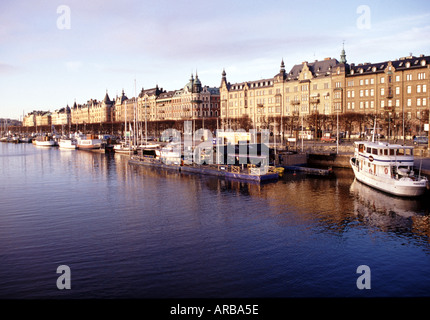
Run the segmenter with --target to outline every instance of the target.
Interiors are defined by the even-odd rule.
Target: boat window
[[[404,155],[404,149],[396,149],[397,153],[397,155]]]
[[[384,155],[387,156],[388,156],[388,149],[384,149]]]
[[[366,151],[367,153],[371,153],[371,148],[369,147],[368,146]]]
[[[373,148],[372,150],[372,154],[377,155],[378,153],[378,149]]]
[[[383,155],[383,151],[385,151],[383,149],[379,149],[379,155]]]
[[[390,154],[391,156],[395,155],[395,149],[390,149]]]
[[[359,152],[364,152],[364,145],[363,144],[359,144]]]
[[[412,155],[411,150],[412,149],[405,149],[405,155],[409,155],[408,156]]]

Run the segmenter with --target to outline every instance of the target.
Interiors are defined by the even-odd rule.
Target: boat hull
[[[73,150],[77,148],[77,146],[75,142],[71,141],[60,141],[59,144],[59,148],[62,149],[66,149]]]
[[[77,143],[77,148],[80,149],[100,149],[102,145],[102,141],[98,139],[91,139],[89,140],[79,140]]]
[[[362,183],[379,190],[394,195],[404,197],[415,197],[423,195],[427,189],[427,180],[413,180],[408,178],[404,178],[397,180],[384,178],[369,174],[369,173],[363,170],[359,170],[355,163],[355,158],[351,158],[350,163],[355,175],[356,179]]]
[[[36,146],[47,147],[51,147],[56,145],[55,141],[49,140],[51,141],[36,141],[35,144]]]

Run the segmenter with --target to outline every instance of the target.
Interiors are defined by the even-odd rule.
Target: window
[[[372,79],[374,78],[370,79],[370,84],[372,84],[373,86],[374,82],[374,79]]]
[[[412,90],[412,86],[407,86],[407,92],[409,95],[412,91],[411,88]]]
[[[360,85],[363,85],[364,82],[362,78],[360,81]]]
[[[411,81],[412,79],[412,74],[407,74],[406,77],[406,81]]]
[[[368,85],[369,83],[369,79],[365,79],[365,85]]]
[[[419,81],[420,80],[424,80],[425,78],[425,73],[419,73],[418,76]],[[423,61],[425,62],[424,59]]]
[[[417,85],[417,93],[421,93],[421,85]]]
[[[421,106],[421,98],[417,98],[417,106]]]
[[[423,93],[427,92],[427,86],[428,85],[424,84],[422,86],[422,91]]]
[[[380,91],[380,95],[383,96],[385,92],[384,88],[381,88]]]
[[[401,100],[397,99],[396,100],[395,106],[398,107],[400,106],[400,101]]]
[[[374,89],[370,89],[370,96],[374,96]]]
[[[360,91],[360,97],[363,97],[363,92],[365,91],[361,90]]]
[[[385,83],[385,78],[383,77],[381,77],[380,82],[381,84]]]
[[[400,87],[396,87],[395,90],[396,95],[399,95],[400,93]]]
[[[400,77],[398,74],[395,78],[396,83],[397,82],[400,82]]]

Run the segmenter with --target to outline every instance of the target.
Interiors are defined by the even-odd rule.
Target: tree
[[[243,114],[242,117],[237,120],[238,127],[248,132],[249,130],[253,128],[253,124],[251,119],[248,114]]]

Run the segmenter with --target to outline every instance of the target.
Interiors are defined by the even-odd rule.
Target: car
[[[332,134],[326,133],[328,134],[324,134],[321,138],[321,141],[326,142],[336,142],[336,136],[330,135]]]
[[[428,144],[428,137],[426,136],[416,136],[415,138],[414,136],[413,142],[415,145],[424,144]]]

